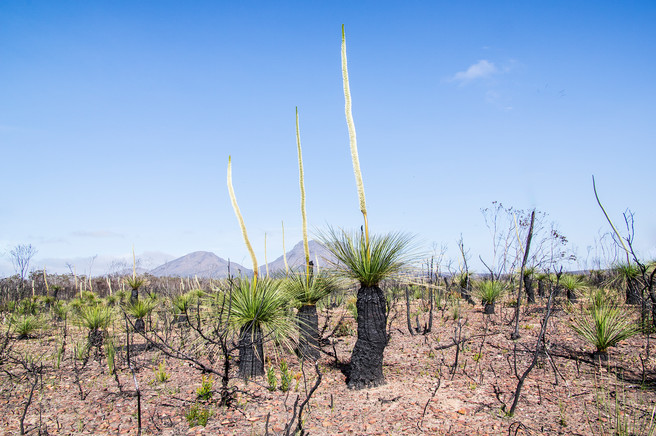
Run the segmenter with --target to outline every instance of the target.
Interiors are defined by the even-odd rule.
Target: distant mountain
[[[331,267],[331,263],[335,263],[336,259],[328,249],[318,241],[312,240],[308,242],[310,254],[310,259],[315,264],[315,268],[323,269]],[[305,256],[303,242],[299,241],[286,255],[288,265],[290,269],[297,270],[305,265]],[[270,274],[279,271],[285,271],[285,265],[283,256],[281,256],[274,261],[268,263]],[[259,274],[262,275],[266,274],[266,265],[259,266]]]
[[[228,276],[228,264],[230,267],[230,272],[232,276],[247,275],[252,275],[252,270],[233,262],[229,262],[222,258],[211,252],[198,251],[186,255],[168,262],[150,271],[150,273],[156,276],[193,277],[195,276],[207,278],[223,278]]]

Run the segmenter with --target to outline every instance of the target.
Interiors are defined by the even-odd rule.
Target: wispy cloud
[[[499,72],[498,68],[493,63],[486,60],[481,60],[476,63],[470,66],[467,70],[456,73],[451,79],[453,81],[459,82],[462,84],[470,82],[477,79],[482,79],[490,76],[494,74]]]

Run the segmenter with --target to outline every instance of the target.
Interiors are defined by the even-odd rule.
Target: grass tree
[[[545,288],[547,284],[549,281],[550,277],[549,273],[545,272],[537,272],[534,276],[535,281],[537,281],[538,289],[538,296],[542,298],[543,297],[545,296]]]
[[[484,307],[484,314],[495,314],[495,303],[502,297],[505,292],[505,288],[502,282],[495,280],[486,280],[479,283],[479,284],[475,289],[476,296],[480,299]]]
[[[363,232],[348,233],[342,230],[335,230],[331,228],[321,239],[338,261],[337,267],[341,275],[359,282],[360,286],[357,295],[356,307],[357,311],[357,340],[351,356],[351,365],[348,387],[357,389],[377,386],[384,383],[382,368],[384,350],[387,344],[386,322],[387,318],[385,295],[380,287],[381,282],[401,271],[408,261],[412,246],[412,236],[401,233],[394,233],[380,236],[372,234],[368,239]]]
[[[192,300],[192,296],[189,292],[181,295],[175,296],[171,301],[172,308],[175,319],[178,324],[185,324],[188,320],[188,312],[190,304]]]
[[[309,274],[304,271],[291,274],[284,282],[288,293],[292,300],[296,305],[298,310],[297,317],[299,336],[298,350],[301,357],[308,360],[315,361],[319,359],[320,355],[320,342],[318,324],[317,304],[320,300],[329,295],[338,288],[337,282],[334,277],[323,272],[315,273],[311,268]]]
[[[382,367],[384,350],[387,344],[386,321],[387,321],[386,300],[380,285],[383,280],[398,272],[406,263],[413,239],[408,235],[400,233],[393,233],[381,236],[370,236],[363,180],[359,162],[356,135],[353,119],[350,89],[348,74],[344,26],[342,26],[342,38],[341,51],[343,84],[345,100],[345,112],[349,136],[350,148],[360,207],[365,225],[360,232],[351,233],[341,230],[330,229],[320,237],[339,262],[338,268],[343,275],[360,283],[356,301],[358,330],[357,340],[352,353],[348,386],[357,389],[382,385],[384,381]]]
[[[229,324],[239,335],[239,374],[243,379],[264,376],[264,344],[266,340],[272,340],[291,348],[290,338],[292,337],[294,326],[289,310],[289,299],[287,294],[282,288],[280,280],[269,278],[252,279],[248,278],[240,278],[235,280],[231,293]]]
[[[135,257],[134,246],[133,249],[133,275],[125,279],[125,283],[129,286],[131,290],[131,294],[130,301],[135,302],[138,298],[139,294],[139,290],[145,283],[145,279],[137,276],[136,271],[136,255]]]
[[[606,290],[598,289],[591,294],[591,303],[584,313],[576,318],[572,324],[573,330],[581,337],[596,348],[595,355],[602,362],[606,361],[608,348],[612,347],[624,340],[639,333],[639,324],[634,321],[627,310],[615,301]]]
[[[264,375],[264,339],[276,338],[277,342],[288,345],[293,329],[293,324],[289,312],[289,298],[282,288],[280,280],[266,278],[258,279],[258,266],[256,257],[248,236],[245,224],[236,199],[232,182],[232,174],[231,159],[229,158],[227,173],[227,183],[229,194],[234,211],[239,223],[245,243],[250,254],[253,266],[253,278],[240,278],[236,280],[230,292],[231,300],[229,304],[228,323],[239,335],[239,374],[242,379]]]
[[[94,304],[90,305],[82,305],[77,312],[76,323],[82,327],[88,329],[88,341],[90,346],[99,348],[102,344],[105,335],[105,331],[111,323],[114,314],[111,308],[102,304]]]
[[[616,277],[615,281],[624,286],[626,291],[626,304],[636,305],[640,304],[642,297],[639,289],[640,287],[638,281],[641,275],[638,266],[632,263],[620,263],[613,268]]]
[[[535,304],[535,291],[533,285],[534,278],[536,273],[536,268],[531,266],[525,268],[523,274],[523,278],[524,286],[527,297],[527,304]]]
[[[560,281],[560,285],[566,292],[567,299],[572,303],[578,301],[579,294],[588,289],[588,287],[583,277],[576,275],[566,274],[561,277]]]
[[[18,339],[26,339],[30,338],[45,325],[41,318],[39,316],[31,314],[24,314],[20,316],[14,316],[11,321],[10,325],[12,325],[14,332],[18,335]]]
[[[156,306],[156,300],[149,298],[142,298],[144,299],[132,300],[126,305],[125,309],[127,313],[133,316],[136,320],[134,326],[134,332],[145,332],[145,325],[144,318],[148,316],[153,311]]]

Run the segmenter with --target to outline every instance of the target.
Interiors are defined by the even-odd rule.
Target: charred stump
[[[94,348],[98,349],[102,346],[104,337],[104,333],[102,330],[98,329],[94,329],[89,331],[88,336],[88,343],[90,348]]]
[[[626,282],[627,287],[626,290],[626,304],[635,305],[639,305],[642,299],[635,279],[627,279]]]
[[[533,279],[534,278],[529,275],[525,275],[524,278],[524,286],[526,291],[527,299],[527,303],[530,304],[535,304],[536,300],[535,299],[535,291],[533,285]]]
[[[141,318],[137,318],[134,324],[134,331],[137,333],[143,333],[145,330],[145,323],[143,319]]]
[[[542,298],[545,296],[545,281],[543,280],[538,280],[538,295],[541,299]]]
[[[358,337],[351,356],[350,373],[347,384],[350,389],[357,389],[375,387],[384,384],[383,365],[383,355],[387,342],[386,324],[387,320],[386,301],[382,290],[377,286],[363,287],[358,291],[356,307],[357,311]]]
[[[264,375],[263,333],[260,324],[249,323],[241,328],[239,342],[239,376],[244,379],[253,378]]]
[[[318,325],[318,316],[315,304],[308,304],[300,307],[297,316],[299,331],[299,353],[302,358],[308,360],[315,361],[320,358],[319,336]]]

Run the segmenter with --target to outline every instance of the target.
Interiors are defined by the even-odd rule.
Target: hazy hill
[[[335,258],[319,241],[309,240],[310,260],[314,262],[315,266],[321,269],[330,267],[330,263],[335,262]],[[290,269],[297,270],[305,265],[305,256],[302,240],[287,252],[287,262]],[[285,266],[283,256],[281,256],[272,262],[268,262],[269,268],[269,274],[273,273],[277,271],[285,271]],[[266,264],[259,267],[260,276],[266,274]]]
[[[223,278],[228,276],[228,261],[211,252],[197,251],[173,260],[151,270],[151,274],[158,276],[200,277],[211,278]],[[244,275],[252,275],[252,270],[234,262],[230,262],[230,272],[233,276]]]

